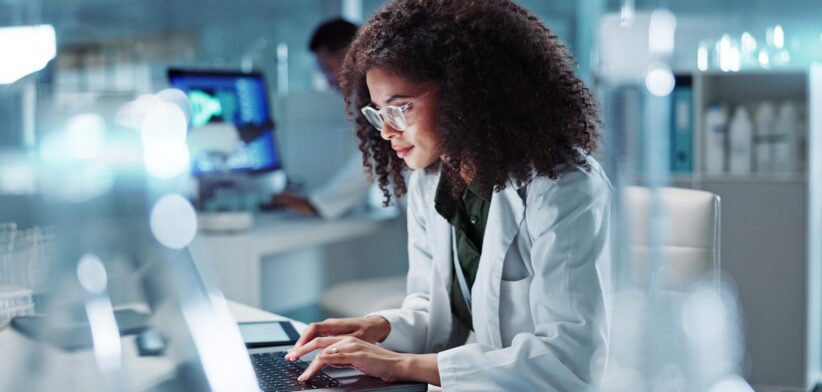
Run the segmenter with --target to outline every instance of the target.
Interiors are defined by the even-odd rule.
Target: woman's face
[[[431,82],[419,83],[413,83],[391,71],[384,68],[371,68],[366,75],[366,81],[368,86],[373,107],[378,110],[385,106],[401,106],[413,100],[413,105],[404,113],[408,124],[404,131],[400,131],[385,123],[380,133],[382,138],[389,142],[399,158],[403,159],[409,168],[416,169],[424,168],[438,161],[442,153],[440,140],[435,129],[435,116],[438,105],[438,96],[435,83]]]

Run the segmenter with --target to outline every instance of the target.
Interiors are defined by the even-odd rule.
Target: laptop
[[[297,379],[313,359],[317,352],[307,355],[294,363],[283,359],[286,353],[296,342],[300,336],[289,321],[261,322],[239,323],[240,330],[249,352],[261,391],[319,390],[324,391],[427,391],[427,384],[416,382],[387,383],[377,378],[369,376],[355,369],[326,367],[312,379],[306,382],[299,382]]]

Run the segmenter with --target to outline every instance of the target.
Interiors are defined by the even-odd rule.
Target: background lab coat
[[[328,219],[336,218],[364,203],[371,187],[362,164],[362,155],[354,152],[344,165],[337,171],[332,179],[310,195],[308,199],[315,208],[321,217]]]
[[[609,232],[612,197],[611,185],[596,160],[588,158],[593,168],[589,173],[578,167],[568,170],[556,180],[539,177],[526,187],[518,189],[513,185],[493,194],[477,276],[473,288],[473,324],[478,343],[463,345],[468,332],[451,313],[449,297],[452,267],[449,223],[435,211],[433,199],[439,175],[417,170],[411,177],[408,206],[409,256],[408,294],[401,308],[376,312],[391,323],[391,332],[381,345],[400,352],[426,353],[437,352],[442,388],[449,391],[497,391],[501,390],[562,391],[585,391],[592,380],[590,362],[596,351],[606,347],[609,323],[601,313],[607,306],[610,277]]]

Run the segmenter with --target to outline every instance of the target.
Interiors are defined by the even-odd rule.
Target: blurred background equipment
[[[282,159],[276,142],[274,121],[266,83],[262,74],[258,72],[170,69],[168,75],[170,85],[184,92],[191,103],[191,127],[187,139],[192,161],[191,173],[198,183],[197,207],[204,211],[254,211],[283,188],[284,184],[272,190],[268,183],[282,177],[282,173],[273,173],[282,170]]]

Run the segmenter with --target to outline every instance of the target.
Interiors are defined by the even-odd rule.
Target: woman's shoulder
[[[585,165],[575,165],[565,168],[555,179],[545,176],[536,176],[528,186],[526,205],[541,204],[557,201],[567,202],[571,199],[592,201],[603,196],[610,197],[612,193],[612,186],[602,167],[594,157],[585,155]]]

